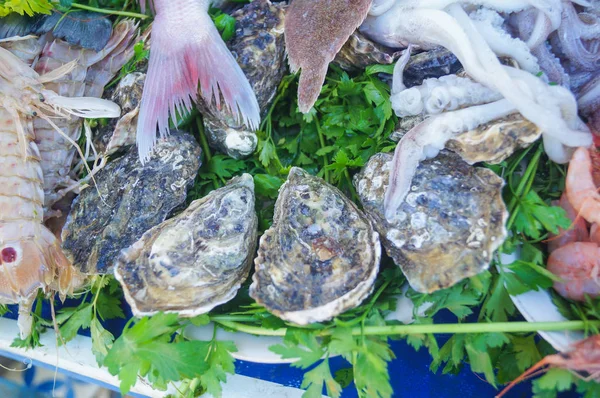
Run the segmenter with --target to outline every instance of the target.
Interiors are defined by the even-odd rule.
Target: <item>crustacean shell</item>
[[[192,202],[188,208],[177,216],[149,230],[132,246],[122,251],[115,269],[115,275],[123,287],[126,298],[136,316],[152,315],[160,311],[178,313],[182,316],[194,316],[208,312],[213,308],[232,299],[248,275],[256,248],[258,219],[255,210],[254,184],[252,176],[244,174],[233,179],[225,186],[212,192],[203,198]]]
[[[362,212],[336,188],[294,166],[290,171],[287,182],[282,185],[275,207],[274,223],[261,238],[257,257],[255,261],[255,272],[249,295],[279,318],[301,325],[328,320],[341,313],[357,306],[371,293],[379,268],[381,250],[378,234]]]
[[[366,213],[380,233],[386,251],[402,269],[413,289],[426,293],[449,287],[465,278],[476,275],[488,268],[494,252],[502,243],[507,235],[505,224],[508,214],[501,195],[503,180],[488,169],[472,167],[461,160],[459,156],[443,150],[435,159],[426,160],[420,163],[412,183],[411,191],[391,222],[386,219],[383,212],[383,202],[389,179],[392,155],[384,153],[374,155],[355,178],[354,182]]]

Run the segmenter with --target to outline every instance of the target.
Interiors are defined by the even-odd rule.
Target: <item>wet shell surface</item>
[[[112,94],[109,98],[114,102],[121,107],[122,115],[119,119],[110,120],[106,126],[100,126],[97,133],[94,138],[94,144],[97,150],[107,155],[110,155],[136,143],[136,136],[137,118],[146,75],[145,73],[133,72],[122,78]]]
[[[496,164],[501,162],[510,156],[518,149],[528,147],[540,137],[543,132],[536,125],[527,120],[519,113],[515,113],[504,118],[496,120],[480,126],[475,129],[462,134],[455,138],[448,141],[445,147],[459,154],[467,163],[472,164],[479,162],[487,162]]]
[[[377,64],[392,64],[401,54],[401,52],[397,52],[384,46],[377,44],[366,37],[357,29],[350,37],[338,53],[333,62],[337,64],[343,69],[350,71],[362,70],[370,65]]]
[[[451,286],[465,278],[476,275],[488,268],[494,252],[502,243],[507,235],[505,224],[508,214],[501,195],[503,180],[490,170],[470,166],[457,155],[443,150],[436,158],[421,162],[412,183],[411,191],[397,212],[395,219],[390,222],[383,216],[383,200],[388,183],[392,154],[379,153],[371,157],[369,161],[355,177],[354,182],[366,213],[380,233],[386,251],[401,268],[413,289],[423,293],[429,293]]]
[[[195,316],[208,312],[216,306],[225,303],[234,297],[243,282],[247,279],[256,247],[258,219],[255,210],[254,183],[251,175],[245,174],[231,180],[227,185],[190,204],[188,208],[177,216],[153,228],[144,234],[141,239],[122,252],[115,268],[115,275],[123,287],[126,298],[135,316],[145,316],[160,312],[176,312],[183,316]]]
[[[489,122],[449,140],[446,144],[446,148],[460,155],[463,160],[470,164],[485,162],[496,164],[506,159],[519,149],[528,147],[532,144],[541,136],[542,132],[537,126],[526,119],[520,113],[515,113],[506,117]],[[397,142],[409,131],[424,120],[425,116],[421,115],[410,116],[400,119],[389,139]]]
[[[283,36],[284,26],[284,6],[281,2],[273,4],[267,0],[256,0],[231,14],[236,20],[236,27],[235,36],[226,44],[237,61],[255,92],[262,116],[264,116],[277,91],[278,86],[287,70],[285,64],[285,45]],[[245,126],[241,125],[226,113],[220,111],[214,103],[209,106],[204,102],[200,100],[198,107],[204,118],[205,130],[210,146],[234,158],[239,159],[250,156],[256,148],[258,141],[256,134]]]
[[[200,166],[201,149],[193,137],[186,133],[173,133],[165,140],[159,140],[154,156],[144,165],[140,163],[137,151],[134,147],[126,154],[112,161],[96,175],[95,180],[98,184],[85,190],[75,200],[62,233],[62,249],[74,266],[86,274],[103,274],[111,272],[114,262],[121,250],[129,246],[136,241],[148,230],[164,221],[172,211],[185,203],[188,188],[192,185]]]
[[[257,302],[282,319],[301,325],[328,320],[341,313],[357,306],[371,293],[379,268],[381,252],[378,233],[374,230],[371,223],[361,211],[336,188],[294,166],[290,171],[287,182],[282,185],[276,204],[273,225],[261,236],[250,295]]]

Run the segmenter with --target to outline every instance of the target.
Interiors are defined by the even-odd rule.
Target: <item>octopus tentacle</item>
[[[385,215],[388,220],[393,220],[398,209],[410,189],[410,185],[420,161],[430,157],[436,156],[450,138],[459,134],[470,130],[480,125],[516,112],[516,108],[507,100],[503,99],[492,103],[471,107],[430,117],[413,128],[403,137],[397,146],[394,155],[388,188],[385,195],[384,204]]]
[[[537,58],[532,54],[530,49],[526,43],[516,38],[511,37],[502,27],[498,25],[498,19],[502,22],[502,18],[497,12],[486,9],[481,9],[470,14],[470,18],[478,31],[484,38],[494,53],[500,56],[505,56],[513,59],[524,69],[535,74],[539,72],[540,68]]]
[[[588,71],[596,71],[600,66],[600,51],[596,46],[584,43],[577,25],[582,23],[574,7],[570,1],[563,1],[562,23],[558,30],[554,41],[558,41],[563,55],[579,68]]]
[[[466,77],[461,77],[454,75],[450,75],[439,78],[426,79],[421,86],[417,86],[410,89],[399,92],[391,96],[392,107],[399,117],[403,117],[417,115],[423,112],[427,114],[437,114],[445,111],[492,102],[502,99],[502,95],[496,91],[485,86]]]

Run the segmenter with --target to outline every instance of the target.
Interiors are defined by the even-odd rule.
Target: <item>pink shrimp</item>
[[[600,224],[596,223],[593,223],[590,229],[589,237],[589,241],[597,244],[600,245]]]
[[[562,281],[554,283],[554,289],[562,296],[577,301],[583,301],[586,294],[592,297],[600,296],[600,248],[597,243],[589,242],[572,242],[553,251],[550,256],[547,263],[547,269],[554,274],[559,277]]]
[[[19,325],[22,338],[26,337],[31,331],[31,319],[30,310],[38,289],[57,291],[63,300],[81,279],[77,271],[63,254],[58,240],[43,224],[43,205],[44,201],[43,178],[40,153],[35,141],[32,118],[36,116],[45,120],[58,131],[54,119],[68,118],[72,115],[83,117],[114,117],[119,115],[120,109],[114,103],[94,98],[64,98],[45,88],[42,84],[67,72],[73,65],[66,65],[49,75],[41,76],[9,51],[0,47],[0,303],[8,304],[19,303]]]
[[[243,72],[221,38],[208,13],[210,0],[152,0],[153,8],[156,14],[152,29],[149,66],[140,106],[137,131],[137,141],[140,159],[144,162],[148,159],[157,139],[156,133],[157,127],[161,137],[167,136],[169,129],[168,117],[175,118],[190,111],[193,103],[197,101],[199,84],[202,97],[208,104],[214,100],[219,109],[223,98],[224,104],[234,118],[252,129],[256,129],[260,120],[259,106],[255,95]],[[146,0],[139,1],[145,7]]]
[[[552,237],[548,240],[548,250],[551,254],[555,250],[571,242],[584,242],[589,240],[588,228],[586,222],[583,218],[578,216],[577,212],[572,207],[567,198],[565,192],[563,194],[558,202],[553,204],[562,207],[566,212],[568,217],[572,222],[571,227],[567,230],[560,229],[559,234]]]
[[[596,223],[600,222],[600,194],[593,178],[593,167],[592,158],[590,152],[587,148],[581,147],[575,151],[570,162],[566,179],[566,193],[568,200],[576,211],[586,220],[591,223]]]
[[[561,353],[547,356],[534,365],[502,390],[495,398],[500,398],[506,394],[512,387],[532,375],[545,366],[567,369],[577,374],[582,373],[590,374],[586,377],[580,376],[586,380],[591,380],[600,381],[600,335],[595,335],[574,344],[573,349],[566,353]]]

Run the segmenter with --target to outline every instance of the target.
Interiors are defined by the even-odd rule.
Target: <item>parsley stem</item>
[[[104,14],[124,16],[125,17],[129,17],[143,19],[147,19],[148,17],[147,15],[138,13],[123,11],[105,9],[93,7],[81,4],[75,3],[71,3],[71,7]]]
[[[517,188],[516,192],[509,205],[510,217],[507,224],[507,229],[511,229],[512,226],[519,212],[519,202],[522,196],[526,194],[530,190],[537,171],[539,160],[543,152],[543,147],[540,145],[530,161]]]
[[[488,333],[513,333],[526,332],[551,331],[584,330],[594,326],[600,328],[600,321],[565,321],[561,322],[508,322],[433,324],[421,324],[353,327],[352,331],[352,335],[400,335],[423,334],[465,334]],[[277,329],[266,329],[261,327],[248,325],[236,322],[214,320],[219,324],[224,327],[249,334],[267,336],[285,336],[287,329],[283,328]],[[333,329],[325,329],[319,333],[320,337],[333,334]]]
[[[320,122],[317,116],[315,114],[314,118],[317,131],[320,143],[320,145],[321,149],[325,148],[325,143],[323,134],[321,130]],[[330,183],[328,165],[327,155],[323,153],[322,159],[323,157],[324,168],[323,166],[324,174],[324,178],[326,182]]]
[[[211,151],[206,138],[205,133],[204,125],[201,117],[200,116],[196,118],[196,122],[201,143],[202,148],[205,155],[206,161],[207,163],[211,161],[212,157]]]

